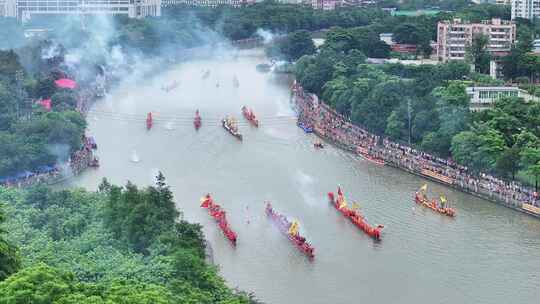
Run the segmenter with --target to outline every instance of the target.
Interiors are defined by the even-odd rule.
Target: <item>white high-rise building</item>
[[[0,0],[0,16],[9,17],[16,17],[16,1],[18,0]]]
[[[33,15],[64,15],[68,14],[91,15],[105,14],[112,15],[126,15],[132,18],[150,16],[161,16],[161,0],[0,0],[0,3],[5,2],[4,6],[3,16],[16,17],[23,20],[29,19]]]
[[[256,2],[255,0],[162,0],[163,7],[168,7],[178,5],[194,6],[211,7],[215,7],[219,6],[226,5],[234,7],[240,7],[244,5],[252,4]]]
[[[540,17],[540,0],[511,0],[511,19],[519,18],[532,19]]]

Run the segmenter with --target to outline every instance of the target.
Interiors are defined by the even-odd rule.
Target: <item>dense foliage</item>
[[[86,123],[79,113],[74,111],[76,106],[76,98],[73,92],[62,91],[56,88],[53,82],[55,74],[51,72],[57,64],[56,60],[42,59],[41,55],[35,56],[50,46],[48,41],[29,45],[20,50],[21,56],[17,55],[14,51],[0,51],[0,106],[0,177],[16,174],[26,170],[35,170],[38,166],[54,164],[58,157],[66,157],[71,152],[79,148]],[[23,61],[36,60],[40,66],[39,72],[33,73],[23,67]],[[35,102],[40,99],[52,98],[52,112],[47,112]]]
[[[275,58],[279,59],[282,58],[288,61],[295,61],[304,55],[310,55],[315,53],[316,49],[311,33],[305,30],[299,30],[291,33],[269,45],[266,49],[267,55],[271,58]]]
[[[15,247],[6,239],[6,233],[3,227],[4,221],[6,220],[3,208],[4,207],[0,200],[0,281],[4,280],[10,275],[16,272],[20,266],[20,262],[18,254]]]
[[[471,127],[467,130],[456,135],[452,140],[451,152],[455,159],[476,169],[494,171],[503,176],[512,178],[519,170],[523,170],[533,176],[539,175],[540,155],[540,132],[538,128],[539,123],[540,103],[525,103],[521,98],[503,98],[495,103],[493,108],[474,114]]]
[[[124,187],[110,185],[106,180],[101,184],[99,192],[94,193],[81,190],[66,190],[55,192],[45,187],[39,186],[23,191],[0,188],[0,201],[5,203],[7,238],[20,249],[23,268],[0,283],[0,303],[33,303],[39,299],[40,303],[234,303],[256,303],[252,296],[231,291],[217,273],[217,269],[205,263],[205,244],[200,225],[187,223],[176,209],[171,192],[160,174],[156,186],[141,189],[129,183]]]
[[[346,8],[327,11],[310,9],[312,6],[280,3],[276,1],[265,1],[240,8],[222,7],[218,9],[208,8],[192,8],[178,7],[165,9],[165,17],[176,19],[186,14],[194,14],[206,26],[215,30],[227,38],[234,40],[248,38],[254,35],[259,28],[283,34],[299,30],[315,31],[335,26],[350,27],[368,25],[374,21],[389,15],[378,9],[354,8]]]
[[[469,111],[469,98],[465,91],[466,85],[497,85],[501,83],[482,74],[471,72],[467,62],[450,62],[445,64],[408,66],[397,64],[365,65],[365,53],[373,52],[374,48],[365,49],[366,43],[358,33],[370,30],[365,28],[332,28],[327,34],[327,39],[316,55],[300,57],[295,66],[296,78],[304,88],[318,95],[328,104],[347,117],[377,134],[384,135],[398,141],[407,142],[429,152],[445,157],[452,157],[459,162],[473,169],[512,178],[521,170],[523,176],[536,176],[540,174],[538,132],[537,128],[538,120],[534,116],[538,111],[538,104],[529,104],[520,99],[507,99],[499,101],[493,109],[474,115]],[[485,41],[478,37],[469,50],[471,61],[476,63],[479,72],[485,72],[486,62]],[[404,34],[402,39],[415,39]]]

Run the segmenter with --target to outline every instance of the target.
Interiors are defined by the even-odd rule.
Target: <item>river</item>
[[[537,303],[540,299],[540,220],[388,167],[379,167],[328,145],[323,150],[315,150],[312,144],[315,138],[296,127],[289,101],[288,81],[281,76],[257,73],[255,65],[266,61],[259,50],[245,50],[235,53],[179,64],[151,77],[131,77],[95,105],[89,116],[89,131],[98,142],[101,168],[89,170],[72,180],[69,185],[95,189],[103,176],[116,183],[124,183],[128,180],[141,185],[150,184],[158,169],[163,172],[175,195],[177,205],[187,220],[201,223],[214,253],[214,259],[230,286],[253,292],[266,303],[460,303]],[[357,200],[370,224],[385,224],[381,242],[375,242],[353,226],[328,204],[326,192],[336,190],[339,183],[350,200]],[[264,215],[263,200],[271,200],[276,210],[300,221],[301,231],[315,247],[316,258],[311,262],[294,248]],[[226,209],[232,226],[239,236],[237,249],[231,246],[205,211],[199,207],[199,198],[208,191]],[[424,183],[428,183],[430,196],[445,193],[459,215],[453,220],[415,206],[412,200],[413,192]],[[225,114],[235,114],[245,141],[240,142],[224,131],[219,121]],[[240,107],[245,104],[253,108],[259,117],[261,125],[258,129],[249,126],[241,116]],[[202,117],[202,128],[196,133],[191,119],[198,108]],[[154,112],[155,124],[151,131],[146,130],[144,119],[148,111]],[[167,93],[160,88],[177,80],[179,87]],[[212,70],[207,80],[202,77],[206,68]],[[132,162],[133,150],[139,156],[140,162]],[[234,74],[241,86],[233,87]]]

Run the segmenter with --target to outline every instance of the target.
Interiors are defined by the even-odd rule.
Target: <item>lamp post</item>
[[[410,98],[407,98],[407,106],[408,124],[408,144],[411,145],[411,135],[412,131],[411,126],[411,111],[412,113],[411,106],[411,102]]]

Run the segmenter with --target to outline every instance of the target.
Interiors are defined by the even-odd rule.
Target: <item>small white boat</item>
[[[134,150],[131,157],[131,161],[135,163],[138,163],[140,160],[135,150]]]

